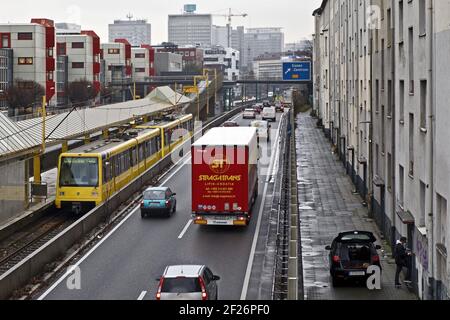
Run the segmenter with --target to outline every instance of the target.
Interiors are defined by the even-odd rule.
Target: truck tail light
[[[159,284],[158,289],[156,296],[156,300],[160,300],[161,299],[161,295],[162,287],[164,282],[164,278],[162,277]]]
[[[208,293],[207,295],[205,284],[202,278],[200,277],[198,278],[199,280],[202,292],[202,300],[204,301],[208,299]]]

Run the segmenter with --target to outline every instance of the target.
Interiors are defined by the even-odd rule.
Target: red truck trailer
[[[192,145],[192,211],[194,223],[200,225],[215,225],[248,226],[252,213],[252,208],[258,195],[258,156],[257,129],[250,127],[222,127],[209,130],[205,135]]]

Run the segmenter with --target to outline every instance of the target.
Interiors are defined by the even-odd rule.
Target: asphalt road
[[[78,262],[81,274],[81,289],[70,290],[67,285],[70,275],[65,275],[52,285],[40,298],[52,300],[108,300],[112,299],[127,300],[145,299],[150,300],[155,298],[158,282],[154,279],[159,278],[167,265],[182,264],[204,264],[210,267],[213,272],[221,277],[219,284],[219,300],[237,300],[241,298],[258,221],[266,179],[264,175],[260,177],[259,194],[250,226],[246,228],[214,227],[203,227],[190,224],[191,218],[191,166],[186,162],[181,166],[175,168],[163,179],[163,183],[177,193],[177,213],[170,218],[153,218],[142,220],[138,207],[114,230],[92,250]],[[270,148],[262,149],[271,149],[275,142],[275,136],[281,115],[278,115],[278,122],[272,125],[272,136]],[[240,116],[236,119],[241,126],[247,126],[251,123]],[[265,174],[267,170],[262,170],[259,174]]]

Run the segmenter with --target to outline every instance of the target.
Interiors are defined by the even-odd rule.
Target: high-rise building
[[[244,42],[242,55],[243,57],[243,67],[251,68],[252,63],[255,58],[261,55],[269,53],[281,53],[284,48],[284,33],[282,32],[282,28],[248,28],[244,36]]]
[[[131,20],[131,15],[129,20],[115,20],[113,24],[109,24],[109,42],[113,42],[117,39],[125,39],[132,45],[130,46],[138,47],[144,44],[151,44],[151,24],[148,23],[147,20]]]
[[[186,14],[169,15],[168,20],[168,41],[177,45],[182,46],[192,45],[193,46],[210,47],[213,43],[213,35],[212,14],[206,14],[184,13]]]

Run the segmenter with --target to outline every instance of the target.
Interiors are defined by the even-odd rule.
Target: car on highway
[[[221,126],[226,127],[239,127],[239,124],[235,121],[227,121]]]
[[[263,108],[270,107],[271,107],[271,104],[269,100],[264,100],[263,103]]]
[[[262,120],[266,120],[276,122],[276,111],[275,107],[267,107],[263,109],[262,116]]]
[[[371,265],[375,265],[381,268],[380,259],[377,250],[381,249],[380,245],[375,245],[376,239],[373,233],[365,231],[352,231],[340,233],[334,240],[331,245],[324,248],[329,251],[329,262],[330,272],[332,279],[333,286],[339,286],[344,280],[366,280],[368,277],[367,270]]]
[[[161,278],[156,279],[159,283],[156,296],[156,300],[218,300],[218,286],[217,281],[219,281],[220,277],[216,275],[205,265],[180,265],[176,266],[167,266]]]
[[[260,114],[261,114],[261,113],[263,109],[263,108],[262,104],[255,104],[253,107],[253,111],[254,109],[255,113]]]
[[[253,108],[248,108],[244,110],[243,115],[243,119],[256,119],[256,114]]]
[[[282,103],[280,102],[281,103],[277,103],[275,106],[276,112],[280,112],[283,113],[284,111],[284,107]]]
[[[140,206],[141,217],[144,218],[150,215],[163,214],[169,217],[176,212],[176,208],[177,202],[176,197],[176,193],[173,193],[171,189],[167,187],[150,187],[144,191],[143,195],[143,199]]]
[[[258,141],[261,139],[266,139],[268,143],[270,140],[270,130],[271,126],[267,121],[259,120],[254,120],[256,121],[252,121],[250,126],[253,127],[257,128],[257,133]]]

